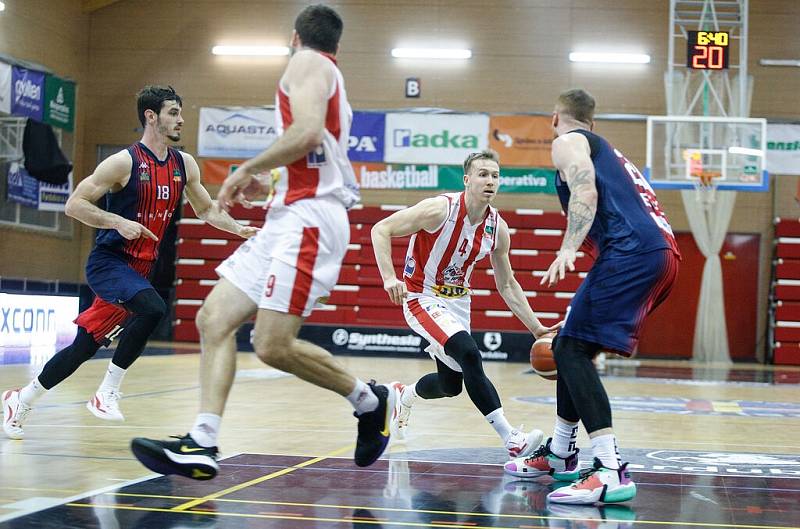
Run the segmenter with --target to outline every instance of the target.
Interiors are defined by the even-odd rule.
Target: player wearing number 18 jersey
[[[102,161],[93,173],[79,184],[66,204],[66,214],[98,230],[96,244],[87,261],[85,278],[96,295],[94,303],[77,317],[78,333],[73,343],[53,356],[34,380],[19,390],[6,390],[2,395],[5,434],[19,440],[24,436],[22,426],[36,400],[69,376],[104,345],[108,345],[119,335],[120,340],[101,386],[85,406],[98,418],[109,420],[124,420],[118,404],[121,381],[126,371],[141,353],[148,339],[166,311],[165,304],[148,280],[158,254],[160,241],[184,193],[198,216],[215,226],[246,238],[256,234],[256,229],[240,225],[214,203],[201,183],[199,169],[193,157],[166,145],[168,140],[179,141],[182,126],[181,99],[172,88],[147,86],[138,94],[138,110],[144,133],[140,141]],[[93,204],[105,196],[105,208],[101,209]]]
[[[650,186],[633,164],[603,138],[592,132],[595,101],[586,91],[576,89],[561,93],[553,117],[555,139],[552,146],[553,163],[558,170],[556,187],[568,221],[561,248],[542,281],[552,285],[564,278],[565,270],[573,270],[577,250],[584,241],[596,260],[571,301],[564,327],[553,342],[554,358],[558,367],[557,390],[557,419],[553,438],[530,458],[507,463],[506,471],[518,476],[534,476],[554,471],[573,470],[577,462],[576,438],[578,422],[582,422],[592,442],[593,468],[579,482],[549,493],[549,501],[560,503],[620,502],[632,499],[636,493],[636,487],[618,456],[609,400],[592,361],[601,348],[629,356],[635,352],[645,318],[668,296],[676,277],[680,255],[672,230]]]

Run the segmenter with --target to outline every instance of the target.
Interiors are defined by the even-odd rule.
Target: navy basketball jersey
[[[99,229],[96,240],[96,245],[106,247],[141,261],[155,261],[158,255],[158,246],[176,209],[180,204],[183,190],[186,180],[186,173],[183,158],[178,150],[168,147],[168,154],[165,160],[160,160],[143,144],[139,142],[128,147],[132,160],[131,176],[125,187],[119,191],[107,193],[105,208],[108,211],[144,225],[158,237],[160,241],[154,241],[146,237],[130,240],[125,239],[114,229]]]
[[[596,216],[585,241],[588,250],[597,257],[601,255],[613,256],[639,254],[661,249],[671,249],[676,255],[680,255],[670,224],[661,209],[651,186],[635,166],[603,138],[589,131],[581,129],[569,132],[583,134],[588,140],[591,150],[591,158],[595,168],[598,199]],[[563,211],[567,212],[570,193],[568,186],[557,173],[555,183]]]

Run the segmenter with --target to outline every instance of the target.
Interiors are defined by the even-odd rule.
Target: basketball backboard
[[[684,189],[694,189],[700,185],[711,186],[724,190],[751,191],[767,191],[769,186],[768,174],[765,169],[766,143],[766,120],[762,118],[687,116],[649,116],[647,120],[647,147],[645,175],[653,188]]]

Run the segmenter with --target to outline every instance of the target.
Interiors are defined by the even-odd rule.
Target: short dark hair
[[[493,150],[489,149],[482,150],[484,151],[470,153],[463,162],[464,174],[469,174],[469,171],[474,161],[482,159],[490,160],[496,162],[499,166],[499,156],[497,152]]]
[[[152,110],[158,115],[165,101],[175,101],[182,107],[182,100],[173,87],[169,86],[166,87],[154,85],[146,85],[137,95],[137,108],[140,124],[145,127],[145,110]]]
[[[294,28],[304,46],[323,52],[334,54],[337,52],[339,42],[343,29],[343,21],[336,11],[327,6],[319,4],[307,7],[297,16]]]
[[[560,110],[564,112],[576,120],[591,125],[594,116],[595,106],[595,100],[591,94],[580,88],[567,90],[559,95],[558,102]]]

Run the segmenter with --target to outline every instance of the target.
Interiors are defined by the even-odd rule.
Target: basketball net
[[[707,208],[714,204],[717,187],[717,180],[722,174],[708,171],[703,171],[696,175],[692,175],[693,184],[696,192],[696,200],[701,203]]]

